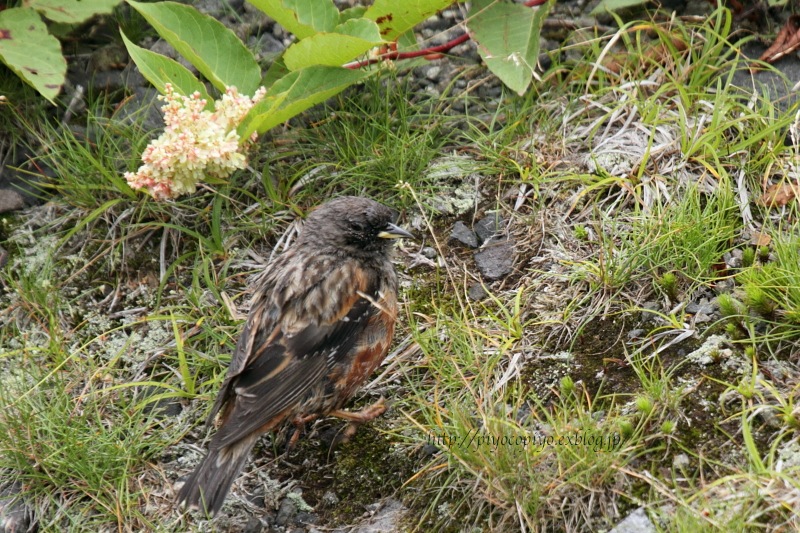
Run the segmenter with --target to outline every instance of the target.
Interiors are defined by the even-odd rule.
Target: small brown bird
[[[391,343],[397,311],[397,278],[391,260],[391,239],[414,236],[395,225],[396,212],[373,200],[357,197],[340,197],[324,204],[310,213],[299,238],[292,247],[273,261],[258,279],[249,315],[218,396],[207,421],[211,423],[222,408],[220,426],[210,443],[207,455],[181,489],[178,499],[183,505],[202,508],[213,515],[220,509],[229,490],[259,436],[288,420],[299,426],[321,415],[331,415],[350,420],[352,428],[383,413],[387,408],[380,402],[360,412],[341,411],[342,406],[384,359]]]

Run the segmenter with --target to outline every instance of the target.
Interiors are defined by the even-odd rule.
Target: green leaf
[[[474,39],[477,43],[479,53],[489,68],[504,84],[522,96],[531,82],[538,59],[540,31],[545,17],[554,3],[552,0],[537,9],[530,8],[520,4],[507,3],[488,0],[475,0],[468,16],[468,25]]]
[[[261,78],[260,69],[252,54],[235,34],[215,19],[199,12],[195,8],[173,2],[143,3],[127,0],[156,30],[160,36],[168,42],[218,89],[223,92],[227,86],[236,86],[242,94],[252,96],[257,89]]]
[[[282,123],[303,111],[337,94],[346,88],[364,79],[373,72],[326,66],[313,66],[289,74],[276,82],[269,88],[264,98],[250,110],[238,128],[238,132],[242,139],[247,139],[254,132],[262,133],[277,125]]]
[[[286,50],[283,57],[286,67],[293,72],[314,65],[340,66],[364,53],[383,42],[380,36],[378,26],[374,21],[366,19],[351,19],[335,28],[334,33],[319,33],[295,43]]]
[[[32,8],[37,10],[45,17],[55,22],[68,23],[80,23],[96,14],[108,14],[112,13],[114,7],[122,1],[119,0],[23,0],[23,6]]]
[[[27,8],[10,8],[0,12],[0,60],[4,63],[22,79],[52,103],[59,92],[64,82],[67,68],[67,64],[62,54],[59,41],[47,32],[47,27],[35,10]]]
[[[320,32],[331,32],[339,22],[339,12],[331,0],[251,0],[250,3],[279,23],[284,29],[293,34],[299,39],[304,39]]]
[[[635,6],[643,5],[650,2],[647,0],[602,0],[590,13],[590,15],[595,15],[607,12],[611,12]]]
[[[284,77],[290,72],[283,62],[283,58],[280,57],[272,63],[262,79],[261,85],[268,89],[276,82]]]
[[[189,70],[179,63],[169,58],[138,46],[133,43],[120,31],[122,38],[130,56],[133,60],[141,73],[158,91],[165,94],[165,83],[171,83],[177,93],[183,95],[190,95],[198,91],[207,102],[207,109],[213,108],[213,99],[208,95],[205,85],[196,78]]]
[[[339,24],[343,23],[351,19],[363,18],[367,8],[366,6],[356,6],[348,8],[341,11],[339,15]]]
[[[388,41],[393,41],[400,35],[409,30],[438,11],[452,4],[453,0],[376,0],[367,10],[364,17],[375,21],[379,26],[381,36]]]

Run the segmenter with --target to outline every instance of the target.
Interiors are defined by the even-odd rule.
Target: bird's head
[[[398,215],[396,211],[368,198],[348,196],[344,196],[329,201],[312,211],[308,216],[302,234],[301,241],[313,242],[346,250],[353,253],[388,250],[391,242],[397,238],[414,238],[413,234],[395,225]]]

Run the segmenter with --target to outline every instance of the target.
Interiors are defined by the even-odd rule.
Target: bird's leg
[[[387,409],[385,400],[382,396],[377,402],[359,411],[353,412],[342,410],[334,410],[327,414],[344,419],[350,422],[344,431],[341,442],[347,442],[355,433],[360,425],[370,421],[384,413]]]
[[[286,453],[292,450],[294,446],[299,439],[301,433],[305,426],[305,424],[318,418],[318,415],[309,415],[305,416],[297,415],[292,419],[292,423],[295,427],[295,429],[292,436],[289,440],[286,447]]]

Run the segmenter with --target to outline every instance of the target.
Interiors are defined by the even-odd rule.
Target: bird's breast
[[[385,290],[381,289],[378,293],[379,299],[372,304],[377,308],[377,312],[372,314],[369,319],[350,355],[347,359],[348,369],[339,374],[336,387],[340,392],[342,398],[349,398],[364,381],[370,376],[386,357],[392,340],[398,309],[396,294],[394,290]]]

